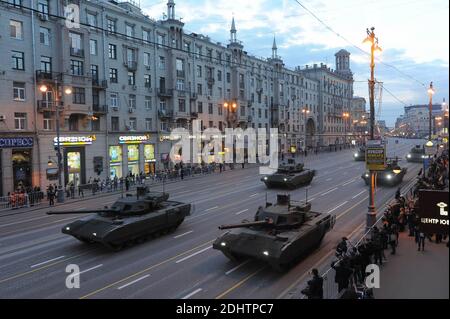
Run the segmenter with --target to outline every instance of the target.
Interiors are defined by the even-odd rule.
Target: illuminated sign
[[[153,144],[147,144],[149,145],[144,145],[144,158],[145,162],[154,162],[156,161],[155,157],[155,153],[154,146]]]
[[[386,159],[386,151],[385,146],[378,142],[374,141],[370,144],[368,140],[366,151],[366,167],[368,170],[377,171],[381,171],[385,169]]]
[[[294,154],[295,154],[297,150],[296,146],[290,146],[290,152]]]
[[[122,144],[141,144],[147,142],[150,138],[150,136],[148,135],[143,135],[139,136],[120,136],[119,139],[119,143]]]
[[[0,148],[16,148],[33,147],[33,137],[14,137],[10,138],[0,138]]]
[[[419,215],[420,227],[425,233],[432,234],[437,234],[448,235],[449,231],[448,204],[448,198],[449,194],[448,191],[424,190],[419,190]]]
[[[139,146],[137,145],[129,145],[128,148],[128,161],[131,162],[139,161]]]
[[[87,145],[91,145],[96,139],[96,135],[91,135],[93,136],[77,136],[61,137],[59,138],[59,142],[60,146],[70,146]],[[54,145],[57,146],[58,144],[58,139],[56,136],[54,139]]]
[[[122,147],[120,146],[111,146],[110,145],[109,150],[110,163],[118,163],[122,162]]]

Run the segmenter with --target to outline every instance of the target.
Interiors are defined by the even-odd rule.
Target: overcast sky
[[[185,24],[185,31],[199,33],[210,36],[213,41],[228,43],[231,18],[235,17],[239,40],[243,41],[244,49],[250,54],[262,57],[270,57],[274,33],[277,40],[279,54],[289,68],[323,62],[334,68],[334,53],[343,47],[351,53],[351,65],[355,81],[355,95],[362,96],[368,100],[367,80],[369,76],[369,57],[351,44],[368,51],[361,41],[366,37],[366,28],[373,26],[383,52],[379,58],[383,62],[396,67],[409,76],[404,75],[390,67],[381,63],[376,64],[375,76],[396,98],[392,96],[385,90],[382,95],[382,101],[379,115],[389,126],[393,126],[397,117],[402,114],[404,105],[429,103],[426,90],[432,80],[436,91],[434,99],[437,103],[442,103],[444,97],[448,103],[449,71],[449,0],[298,0],[335,31],[344,37],[347,42],[329,30],[309,14],[294,0],[176,0],[176,14]],[[167,1],[141,0],[141,8],[152,18],[161,20]]]

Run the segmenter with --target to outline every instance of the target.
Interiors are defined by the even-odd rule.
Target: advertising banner
[[[448,203],[449,195],[449,191],[427,190],[419,190],[419,220],[421,229],[427,234],[436,234],[449,235]]]
[[[381,171],[385,169],[386,161],[386,150],[384,145],[369,145],[368,143],[366,150],[366,167],[368,170],[377,171]]]

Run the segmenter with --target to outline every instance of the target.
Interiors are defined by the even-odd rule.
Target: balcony
[[[183,70],[178,70],[176,71],[177,77],[184,78],[185,76],[185,71]]]
[[[173,89],[162,88],[158,88],[157,91],[158,97],[163,98],[171,98],[173,95]]]
[[[100,89],[106,89],[108,86],[108,81],[106,80],[92,79],[92,87]]]
[[[132,71],[132,72],[137,70],[137,62],[135,61],[126,61],[128,62],[124,62],[124,64],[128,70],[128,71]]]
[[[79,57],[83,58],[84,56],[84,50],[77,48],[75,48],[71,47],[70,50],[70,55],[72,56]]]
[[[160,119],[166,119],[171,118],[173,117],[173,113],[172,111],[162,110],[158,110],[158,115]]]
[[[54,112],[55,110],[55,105],[54,101],[42,100],[38,100],[37,103],[37,108],[38,112],[42,113],[43,112]]]
[[[45,80],[49,81],[53,80],[53,74],[50,72],[39,70],[37,70],[36,73],[36,80],[39,81],[45,81]]]
[[[108,105],[102,105],[94,104],[93,107],[93,112],[99,114],[106,114],[108,110]]]

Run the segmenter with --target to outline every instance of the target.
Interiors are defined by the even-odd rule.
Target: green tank
[[[304,169],[304,163],[298,163],[293,159],[288,159],[287,161],[279,165],[277,172],[271,175],[265,176],[260,180],[264,182],[267,188],[283,188],[294,189],[298,187],[310,184],[315,175],[316,171],[308,169]]]
[[[83,242],[88,243],[100,243],[109,248],[115,250],[120,250],[126,245],[142,241],[151,237],[161,235],[176,230],[184,220],[186,216],[190,215],[191,205],[175,201],[169,201],[169,193],[149,192],[146,187],[140,187],[137,191],[136,197],[130,196],[117,200],[111,207],[100,210],[76,211],[56,211],[48,212],[49,215],[72,214],[91,214],[85,218],[80,219],[65,225],[62,229],[62,233],[70,235]]]
[[[416,145],[416,146],[412,148],[408,154],[406,155],[406,159],[408,162],[423,163],[424,159],[428,156],[425,155],[425,151],[423,147],[419,145]]]
[[[353,155],[354,160],[357,161],[365,161],[365,154],[366,150],[364,146],[362,147],[360,147]]]
[[[335,215],[312,212],[310,203],[290,201],[290,195],[278,195],[276,205],[267,203],[265,208],[259,207],[253,222],[245,221],[239,224],[219,226],[219,229],[227,231],[214,241],[213,248],[221,251],[227,257],[233,261],[237,261],[248,258],[260,260],[267,263],[274,269],[278,271],[286,271],[302,258],[319,246],[326,233],[332,229],[336,221]]]
[[[398,163],[398,159],[391,159],[387,161],[387,165],[383,171],[377,171],[376,174],[377,177],[376,182],[378,185],[389,186],[394,186],[400,184],[403,180],[403,179],[407,172],[407,168],[405,167],[401,168]],[[368,170],[361,176],[364,181],[368,186],[370,182],[370,174]]]

